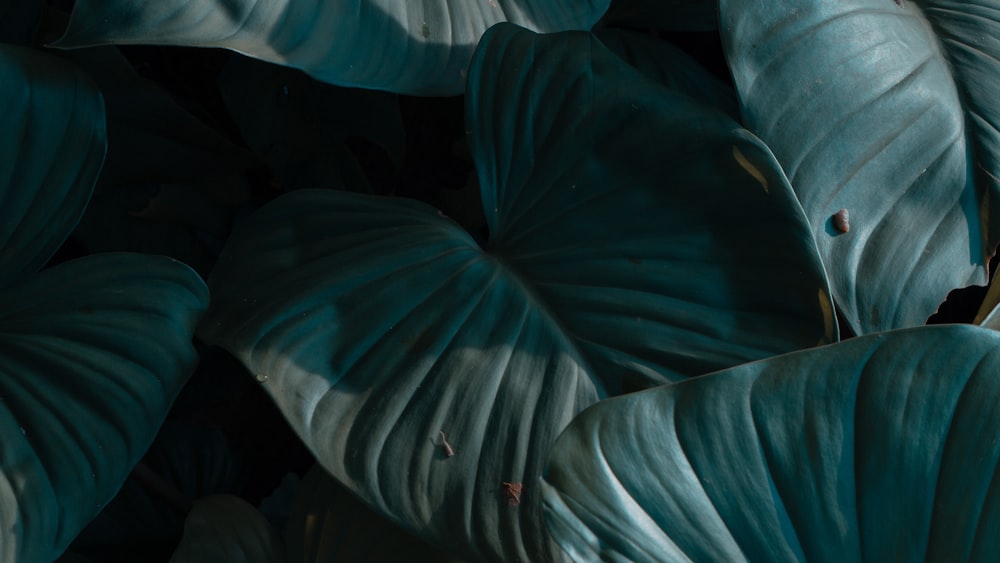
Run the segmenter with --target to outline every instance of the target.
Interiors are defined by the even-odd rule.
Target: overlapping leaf
[[[74,66],[49,55],[21,47],[0,44],[0,158],[0,207],[3,219],[0,223],[0,287],[11,283],[27,273],[33,273],[46,263],[81,216],[100,170],[106,148],[104,108],[100,93],[83,72]]]
[[[429,563],[447,563],[455,560],[394,526],[372,511],[317,465],[306,474],[300,485],[286,530],[287,556],[289,563],[322,563],[332,561],[347,563],[374,563],[396,561],[419,561]]]
[[[835,299],[855,333],[922,324],[951,289],[985,281],[984,265],[998,239],[998,206],[994,203],[1000,183],[1000,103],[995,93],[1000,87],[1000,5],[996,0],[809,0],[722,0],[722,34],[748,126],[775,150],[810,219],[830,275]],[[850,215],[850,232],[837,230],[830,218],[842,208]]]
[[[251,505],[239,497],[231,495],[212,495],[196,502],[185,523],[185,534],[169,562],[174,563],[205,563],[228,562],[261,563],[283,563],[284,546],[279,534],[271,527],[264,516]]]
[[[266,388],[326,469],[374,508],[424,538],[471,560],[549,560],[563,557],[543,528],[537,479],[550,442],[580,409],[626,387],[676,379],[836,338],[825,280],[807,223],[779,168],[765,146],[724,115],[645,79],[585,32],[542,36],[502,24],[486,33],[471,69],[467,116],[491,237],[484,251],[457,225],[422,203],[327,191],[300,191],[278,198],[238,227],[212,274],[213,305],[200,328],[200,336],[235,353]]]
[[[257,58],[301,69],[320,80],[334,84],[425,95],[449,95],[463,92],[466,69],[478,40],[487,27],[506,20],[543,32],[589,28],[605,11],[609,0],[422,0],[404,3],[396,0],[367,0],[359,3],[340,0],[285,0],[265,2],[254,0],[161,0],[154,2],[139,0],[81,0],[76,3],[67,32],[57,45],[69,47],[108,43],[134,43],[226,47]]]
[[[575,560],[684,561],[993,561],[999,548],[1000,500],[996,478],[1000,456],[1000,378],[1000,334],[976,327],[954,325],[913,329],[857,338],[824,348],[795,353],[604,402],[580,415],[554,445],[543,484],[549,523],[560,543]]]
[[[44,271],[0,291],[0,490],[0,560],[15,562],[49,561],[59,555],[82,528],[118,490],[131,468],[146,450],[170,405],[197,361],[190,339],[198,316],[207,305],[207,292],[200,278],[188,267],[166,258],[126,254],[107,254],[78,259]]]

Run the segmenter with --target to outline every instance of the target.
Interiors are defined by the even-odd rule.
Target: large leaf
[[[0,44],[0,190],[0,286],[11,283],[24,275],[39,270],[62,243],[82,214],[101,167],[106,148],[104,106],[100,93],[84,73],[74,66],[49,55],[25,48]]]
[[[229,562],[256,563],[279,563],[283,561],[284,546],[279,534],[272,528],[265,517],[251,505],[239,497],[232,495],[212,495],[196,502],[185,523],[185,534],[170,560],[171,563],[206,563]]]
[[[543,485],[550,526],[564,549],[577,560],[684,561],[993,561],[1000,546],[1000,485],[996,480],[1000,450],[1000,334],[969,325],[920,328],[862,337],[820,349],[799,352],[604,402],[580,415],[554,445]]]
[[[203,282],[190,268],[166,258],[126,254],[105,254],[74,260],[46,270],[0,292],[0,505],[0,560],[15,562],[50,561],[59,555],[78,532],[109,501],[149,445],[174,398],[193,369],[197,357],[191,343],[194,325],[209,300]]]
[[[471,70],[467,115],[491,235],[486,250],[438,211],[418,202],[326,191],[299,191],[277,199],[238,226],[210,278],[214,303],[199,330],[203,339],[231,350],[264,385],[324,467],[374,508],[426,539],[474,561],[559,558],[542,525],[537,480],[550,442],[578,411],[607,394],[700,373],[830,340],[836,336],[825,280],[806,220],[768,149],[724,115],[646,80],[586,32],[541,36],[503,24],[486,33]]]
[[[1000,5],[997,0],[851,0],[722,0],[721,9],[723,39],[749,128],[766,141],[782,164],[811,221],[830,274],[835,301],[856,333],[922,324],[952,288],[985,281],[984,263],[1000,236],[997,228],[1000,205],[993,204],[1000,184],[1000,103],[995,93],[1000,87]],[[850,232],[839,231],[830,218],[842,208],[850,214]]]
[[[334,84],[425,95],[449,95],[463,92],[466,69],[480,35],[496,22],[509,21],[543,32],[589,28],[605,11],[609,0],[423,0],[408,2],[393,0],[366,0],[358,3],[339,0],[287,0],[264,2],[253,0],[81,0],[76,3],[68,29],[56,46],[75,47],[106,43],[134,43],[226,47],[260,59],[302,69],[317,79]]]
[[[159,430],[153,443],[143,458],[143,468],[133,472],[114,498],[74,541],[72,548],[106,549],[124,545],[139,546],[176,542],[182,535],[185,517],[195,500],[214,494],[239,492],[251,468],[235,454],[221,430],[205,426],[179,423],[168,420]]]
[[[696,60],[682,50],[661,39],[649,34],[612,28],[606,28],[595,32],[603,44],[616,54],[649,78],[666,86],[719,109],[738,120],[739,112],[736,94],[731,85],[724,83],[713,75]]]
[[[395,561],[417,561],[427,563],[447,563],[455,560],[432,548],[388,522],[361,502],[316,464],[303,478],[296,496],[286,531],[286,551],[288,563],[387,563]]]

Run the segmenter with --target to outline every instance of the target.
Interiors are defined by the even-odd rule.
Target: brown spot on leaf
[[[521,483],[502,482],[502,493],[507,502],[508,505],[513,507],[519,505],[521,501],[521,495],[523,491],[523,484]]]
[[[850,231],[849,212],[845,209],[841,209],[833,215],[832,219],[834,227],[841,233],[846,233]]]

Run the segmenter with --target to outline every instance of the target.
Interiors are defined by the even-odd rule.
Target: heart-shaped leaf
[[[286,532],[287,558],[290,563],[321,563],[333,561],[344,563],[374,563],[396,561],[412,561],[446,563],[455,560],[411,536],[373,512],[316,464],[304,477],[298,490]]]
[[[129,471],[149,446],[170,405],[194,367],[196,355],[191,342],[194,325],[209,301],[204,283],[190,268],[166,258],[127,254],[104,254],[78,259],[49,269],[0,291],[0,533],[0,560],[15,562],[49,561],[58,556],[88,521],[115,495]]]
[[[379,511],[425,539],[472,560],[552,559],[562,557],[542,526],[537,481],[550,442],[578,411],[609,393],[693,375],[833,339],[836,334],[824,277],[806,221],[781,171],[764,145],[723,114],[645,79],[586,32],[539,36],[503,23],[485,34],[471,68],[467,115],[491,237],[484,251],[457,225],[423,203],[327,191],[296,191],[270,203],[236,229],[210,278],[214,302],[200,329],[200,336],[233,352],[261,381],[326,470]]]
[[[203,426],[179,423],[168,420],[158,431],[155,440],[143,458],[142,467],[134,470],[114,498],[74,541],[73,547],[87,548],[129,545],[136,546],[176,542],[182,535],[185,516],[195,500],[214,494],[236,492],[245,480],[250,468],[238,458],[220,430]]]
[[[819,349],[799,352],[600,403],[578,416],[553,447],[543,486],[549,524],[560,544],[575,560],[684,561],[992,561],[1000,547],[1000,497],[995,477],[1000,459],[1000,334],[977,327],[954,325],[918,328],[862,337]]]
[[[55,46],[75,47],[106,43],[135,43],[225,47],[261,59],[301,69],[318,79],[333,84],[425,95],[457,95],[464,90],[466,68],[482,32],[497,22],[508,21],[543,32],[590,28],[606,10],[609,0],[418,0],[403,3],[396,0],[371,0],[349,3],[337,0],[308,0],[261,2],[254,0],[77,0],[67,31]]]
[[[35,50],[0,44],[0,185],[0,288],[41,268],[63,242],[82,214],[101,167],[106,148],[104,105],[99,91],[81,70],[69,63]]]
[[[830,276],[835,300],[853,330],[859,333],[923,324],[952,288],[985,282],[985,261],[1000,236],[996,198],[1000,183],[1000,97],[1000,3],[995,0],[808,0],[721,0],[722,37],[742,103],[746,124],[774,150],[810,218]],[[850,215],[847,233],[833,218],[842,208]]]
[[[196,502],[185,523],[185,534],[169,562],[174,563],[206,563],[229,562],[260,563],[283,563],[284,545],[279,535],[257,509],[239,497],[232,495],[212,495]]]
[[[696,60],[682,50],[661,39],[649,34],[613,28],[607,28],[594,32],[604,45],[647,77],[668,87],[721,110],[735,119],[739,119],[739,109],[736,94],[732,87],[714,76]]]

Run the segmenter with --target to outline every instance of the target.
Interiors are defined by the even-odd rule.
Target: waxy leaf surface
[[[229,562],[254,563],[281,563],[285,562],[283,541],[264,516],[253,506],[238,496],[225,494],[217,494],[198,500],[185,521],[185,533],[169,563],[206,563]]]
[[[167,258],[122,253],[96,255],[60,264],[3,289],[0,299],[0,560],[23,563],[53,560],[118,491],[129,472],[149,446],[173,400],[194,368],[196,356],[191,340],[198,316],[207,307],[208,293],[201,279],[188,267]]]
[[[333,561],[344,563],[374,563],[396,561],[417,561],[429,563],[453,563],[455,559],[431,547],[392,524],[370,509],[340,484],[320,466],[316,465],[305,476],[300,483],[286,530],[287,558],[290,563],[323,563]]]
[[[1000,547],[1000,485],[995,478],[1000,458],[1000,333],[976,327],[956,325],[911,329],[861,337],[819,349],[798,352],[604,402],[582,413],[555,442],[542,486],[550,526],[562,547],[578,561],[992,561]]]
[[[766,147],[723,114],[646,79],[585,32],[540,36],[505,23],[487,31],[471,67],[467,117],[490,236],[485,248],[440,212],[419,202],[327,191],[296,191],[271,202],[237,228],[210,278],[214,303],[199,330],[204,340],[230,350],[257,376],[326,470],[378,511],[432,543],[470,560],[549,560],[563,557],[542,525],[538,480],[551,441],[578,411],[609,394],[702,373],[837,338],[826,283],[809,228],[788,185]]]
[[[1000,181],[1000,9],[998,0],[721,0],[721,32],[748,126],[772,148],[798,195],[811,222],[829,274],[834,298],[854,332],[863,333],[923,324],[951,289],[985,281],[985,264],[1000,236],[997,198]],[[832,218],[842,208],[850,214],[850,230],[842,233]]]
[[[81,69],[50,55],[20,47],[0,44],[0,165],[0,288],[40,269],[58,248],[79,219],[93,190],[106,150],[104,105],[99,91]]]
[[[105,43],[128,43],[226,47],[267,61],[300,68],[319,80],[334,84],[425,95],[453,95],[464,91],[466,69],[481,34],[494,23],[508,21],[543,32],[590,28],[606,10],[609,0],[369,0],[349,2],[342,0],[157,0],[81,0],[76,3],[68,29],[56,46],[74,47]]]

